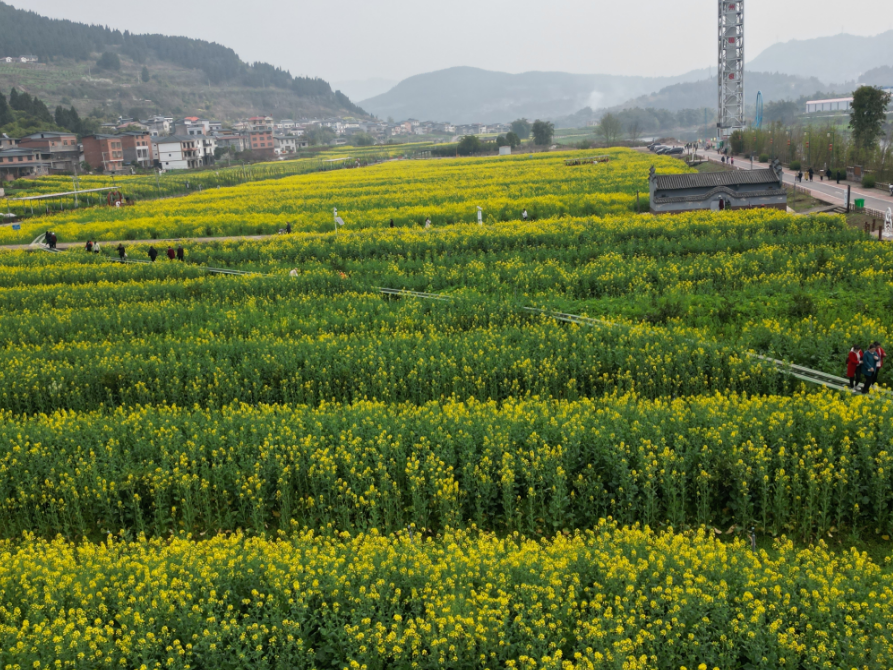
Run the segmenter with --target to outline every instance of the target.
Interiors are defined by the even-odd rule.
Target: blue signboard
[[[17,223],[12,225],[12,229],[17,231],[21,229],[21,224],[20,224]]]

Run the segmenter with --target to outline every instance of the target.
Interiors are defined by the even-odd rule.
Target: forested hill
[[[21,10],[0,1],[0,52],[0,56],[36,55],[41,62],[50,63],[62,59],[84,61],[94,58],[95,54],[110,51],[124,55],[141,64],[152,58],[186,68],[202,71],[210,83],[259,88],[272,87],[293,92],[302,97],[329,98],[341,108],[357,113],[363,112],[339,92],[333,92],[327,81],[317,78],[293,77],[289,72],[265,63],[247,64],[232,49],[219,44],[190,38],[158,35],[139,35],[103,27],[44,17],[32,11]]]

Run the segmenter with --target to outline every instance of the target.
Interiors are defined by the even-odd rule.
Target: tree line
[[[12,88],[7,98],[0,90],[0,130],[11,136],[22,136],[41,131],[56,130],[67,130],[81,137],[98,131],[100,121],[94,118],[82,119],[73,105],[67,109],[60,104],[52,114],[47,105],[41,99],[26,92],[19,92],[16,88]]]

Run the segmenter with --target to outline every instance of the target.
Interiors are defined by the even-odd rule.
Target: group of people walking
[[[101,252],[101,247],[99,241],[95,242],[91,240],[88,240],[85,246],[85,251],[88,253],[97,253],[97,254]]]
[[[53,249],[57,249],[57,237],[55,233],[47,230],[44,237],[44,241],[48,248]]]
[[[862,383],[861,393],[865,394],[869,393],[871,386],[877,383],[879,374],[885,362],[886,353],[879,342],[873,342],[865,351],[858,345],[854,345],[848,354],[847,361],[847,376],[850,390],[855,393],[859,391],[858,385]]]
[[[808,181],[812,182],[814,179],[814,174],[815,174],[814,170],[811,166],[806,173],[808,177]],[[804,177],[804,173],[801,169],[796,176],[796,181],[802,183]]]
[[[178,245],[175,251],[172,246],[169,246],[166,252],[167,257],[171,261],[177,260],[182,262],[185,258],[185,251],[182,245]],[[156,250],[154,246],[150,246],[148,253],[151,262],[155,262],[155,261],[159,254],[158,250]]]
[[[176,250],[170,245],[165,253],[170,261],[176,260],[185,261],[185,251],[182,245],[178,245]],[[116,249],[119,259],[123,262],[128,258],[124,244],[120,242]],[[154,263],[159,254],[158,250],[154,246],[150,246],[147,254],[151,262]],[[93,247],[98,250],[98,243]]]

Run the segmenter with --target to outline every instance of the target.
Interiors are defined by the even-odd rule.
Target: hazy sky
[[[675,75],[716,63],[715,33],[717,9],[716,0],[440,0],[369,0],[249,2],[242,0],[161,0],[146,2],[123,0],[5,0],[15,6],[53,17],[106,25],[123,30],[183,35],[217,42],[233,48],[245,61],[266,61],[297,74],[320,76],[330,81],[382,78],[398,80],[414,74],[461,65],[515,73],[534,70],[640,75]],[[891,0],[859,0],[843,3],[836,0],[746,0],[747,59],[776,42],[838,34],[874,35],[893,28]]]

